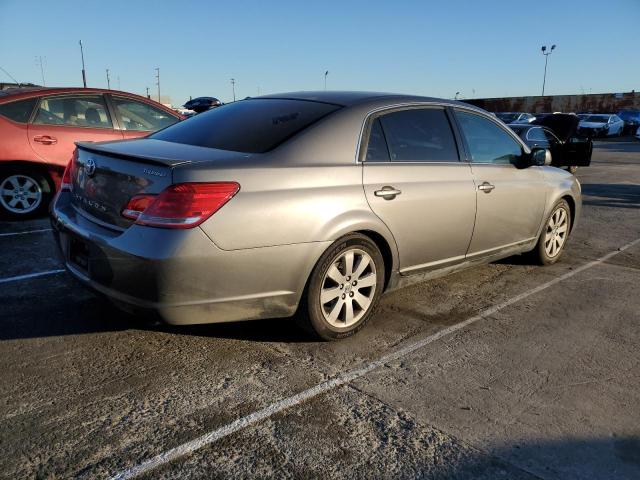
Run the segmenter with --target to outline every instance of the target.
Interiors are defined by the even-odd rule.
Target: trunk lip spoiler
[[[149,155],[145,155],[133,153],[115,152],[107,147],[113,142],[98,143],[86,142],[79,141],[81,142],[74,142],[77,148],[96,153],[106,156],[121,159],[135,159],[143,163],[171,168],[181,165],[192,163],[191,161],[187,160],[179,161],[175,161],[167,159],[162,160]]]

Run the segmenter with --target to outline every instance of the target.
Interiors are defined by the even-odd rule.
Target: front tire
[[[22,168],[17,167],[4,170],[0,173],[0,216],[13,220],[18,220],[32,218],[43,214],[46,210],[51,199],[52,188],[46,177],[37,171],[26,167]]]
[[[384,288],[385,268],[383,257],[375,243],[366,236],[359,234],[350,234],[336,241],[321,257],[314,268],[303,296],[297,317],[298,323],[307,331],[324,340],[335,340],[353,335],[363,327],[372,315]]]
[[[553,208],[546,220],[536,246],[531,252],[537,262],[543,265],[550,265],[556,263],[560,258],[564,250],[571,228],[571,210],[567,200],[560,200]]]

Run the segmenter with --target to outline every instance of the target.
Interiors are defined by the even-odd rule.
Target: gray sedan
[[[560,257],[581,210],[580,185],[573,175],[548,165],[551,156],[543,149],[531,151],[510,129],[488,112],[459,102],[422,97],[358,92],[305,92],[258,97],[231,103],[166,128],[143,139],[79,145],[51,211],[54,233],[67,269],[74,277],[127,310],[153,310],[171,324],[192,324],[294,316],[308,330],[327,340],[351,335],[366,323],[383,292],[526,251],[541,264],[555,263]]]

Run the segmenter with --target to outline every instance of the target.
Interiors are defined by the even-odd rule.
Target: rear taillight
[[[71,160],[69,162],[64,171],[60,187],[60,191],[72,191],[72,174],[75,167],[76,160],[77,156],[77,150],[75,150]]]
[[[153,201],[156,197],[156,195],[136,195],[130,199],[128,203],[122,211],[122,216],[129,219],[137,220],[141,213],[147,208],[148,208]]]
[[[191,228],[199,225],[221,208],[225,204],[239,191],[240,185],[235,182],[217,182],[215,183],[183,183],[169,186],[157,196],[147,195],[139,195],[132,198],[122,212],[123,216],[132,219],[136,219],[136,224],[158,227],[171,228]]]

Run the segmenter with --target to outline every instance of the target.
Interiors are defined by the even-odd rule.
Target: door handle
[[[485,181],[477,187],[479,191],[480,190],[485,192],[483,193],[490,193],[495,187],[495,186]]]
[[[45,145],[49,145],[56,144],[58,140],[54,137],[46,135],[41,135],[43,136],[37,136],[33,138],[34,142],[40,143]]]
[[[374,193],[375,196],[384,198],[386,200],[391,200],[402,193],[401,191],[391,186],[385,186],[380,189],[381,190],[376,190]]]

